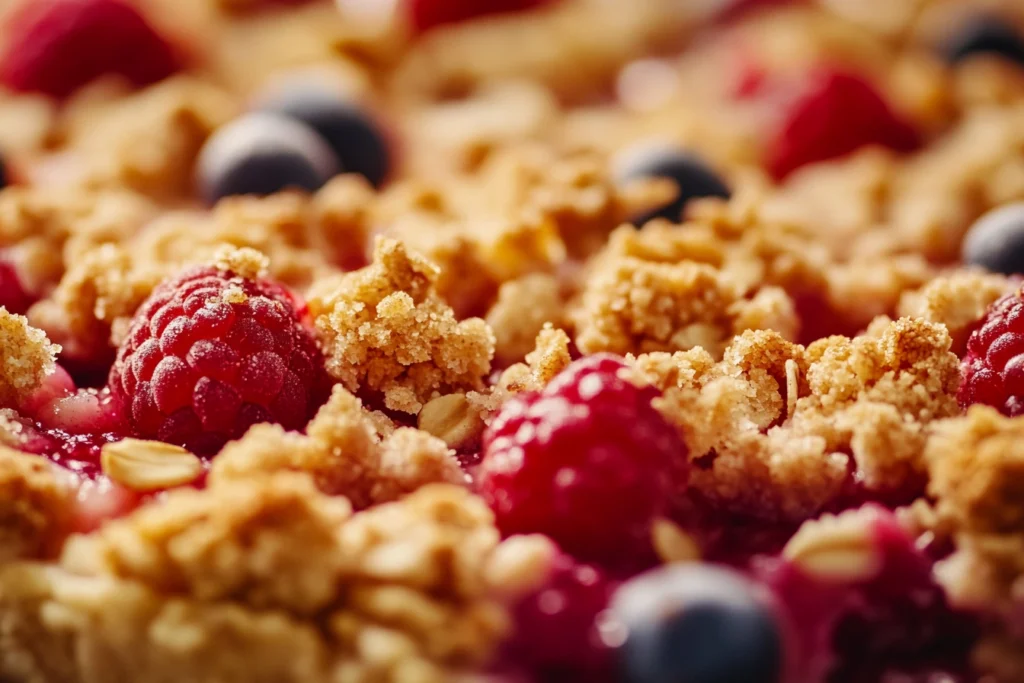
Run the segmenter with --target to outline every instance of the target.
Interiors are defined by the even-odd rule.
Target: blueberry
[[[329,146],[308,126],[284,117],[265,113],[256,113],[247,115],[217,130],[206,143],[197,160],[197,174],[200,190],[206,200],[212,203],[223,197],[243,194],[266,195],[290,188],[315,191],[340,170],[339,162]]]
[[[949,63],[955,63],[975,54],[982,53],[996,54],[1018,63],[1024,65],[1024,40],[1012,24],[996,16],[982,15],[963,23],[942,47],[943,54]]]
[[[666,566],[635,578],[618,590],[611,603],[610,618],[602,628],[606,641],[615,632],[620,635],[616,652],[621,678],[626,683],[775,683],[779,680],[782,661],[782,640],[779,626],[770,607],[750,582],[731,570],[708,565],[689,564]]]
[[[376,187],[382,185],[390,171],[390,154],[387,140],[374,118],[363,107],[315,83],[297,81],[283,86],[266,96],[259,105],[259,109],[287,116],[302,122],[317,131],[327,142],[337,155],[346,171],[361,174]]]
[[[727,185],[706,163],[694,154],[674,148],[659,147],[655,148],[639,148],[626,152],[619,163],[616,175],[619,183],[623,184],[642,178],[665,178],[675,181],[679,189],[677,198],[664,206],[635,218],[635,224],[641,225],[656,217],[679,221],[687,203],[692,199],[706,197],[718,197],[728,199],[731,193]]]
[[[962,245],[962,259],[967,264],[979,266],[993,272],[1009,275],[1024,273],[1024,202],[1019,202],[992,210],[977,220],[967,233]]]

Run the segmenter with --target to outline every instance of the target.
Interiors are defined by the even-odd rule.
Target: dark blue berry
[[[235,195],[267,195],[290,188],[313,191],[318,189],[340,170],[338,160],[327,144],[308,126],[284,117],[265,113],[258,113],[245,116],[217,130],[206,143],[197,162],[197,174],[200,191],[206,200],[212,203],[223,197]]]
[[[388,141],[373,116],[360,105],[317,84],[300,81],[295,81],[276,90],[263,99],[260,105],[261,110],[288,116],[304,123],[318,132],[328,143],[340,160],[346,172],[362,174],[375,188],[381,186],[389,174],[391,162]]]
[[[635,224],[641,225],[654,218],[659,217],[675,222],[679,221],[688,202],[693,199],[707,197],[729,198],[731,193],[724,181],[702,160],[692,153],[672,148],[639,148],[625,154],[617,170],[617,179],[621,185],[642,178],[666,178],[674,181],[678,187],[678,195],[670,203],[635,218]]]
[[[775,683],[779,680],[782,661],[782,640],[779,625],[770,606],[749,581],[731,570],[710,565],[688,564],[666,566],[635,578],[618,590],[611,604],[611,620],[603,625],[602,634],[619,634],[617,656],[621,678],[626,683]]]
[[[982,15],[963,23],[942,47],[943,54],[949,63],[956,63],[972,55],[983,53],[998,55],[1018,63],[1024,65],[1024,40],[1014,26],[1007,21],[996,16]]]
[[[975,222],[966,235],[962,245],[962,258],[966,264],[979,266],[993,272],[1009,275],[1024,273],[1024,202],[1009,205],[990,211]]]

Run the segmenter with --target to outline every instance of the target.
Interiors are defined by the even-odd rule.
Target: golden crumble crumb
[[[82,185],[92,188],[123,187],[160,199],[170,199],[189,194],[193,188],[195,159],[207,137],[235,114],[235,105],[229,94],[208,82],[185,76],[172,78],[132,94],[98,105],[90,103],[82,107],[71,106],[65,116],[68,120],[67,143],[81,159]]]
[[[378,432],[377,421],[350,392],[338,386],[308,426],[305,435],[287,432],[276,425],[256,425],[240,439],[225,446],[213,463],[210,480],[238,480],[282,470],[310,473],[320,490],[332,495],[345,495],[358,510],[373,504],[391,501],[428,483],[447,482],[457,484],[465,483],[465,475],[451,451],[443,441],[419,430],[400,428],[382,436]]]
[[[1021,445],[1024,432],[1024,418],[1007,418],[990,407],[977,405],[969,408],[966,415],[937,423],[928,442],[926,456],[930,477],[929,494],[935,498],[933,526],[941,527],[952,540],[954,552],[936,564],[935,574],[953,606],[983,610],[990,616],[985,632],[974,653],[976,662],[985,671],[1004,674],[1018,664],[1002,655],[1021,648],[1018,613],[1021,587],[1024,583],[1024,452]]]
[[[29,312],[31,321],[54,335],[68,351],[80,357],[88,357],[100,352],[112,343],[111,331],[119,321],[127,321],[165,275],[161,270],[140,265],[135,255],[125,248],[114,244],[104,244],[83,254],[73,262],[50,297],[35,304]]]
[[[974,325],[982,318],[989,305],[1002,296],[1012,291],[1017,285],[1007,276],[976,271],[957,271],[937,278],[918,290],[905,293],[901,298],[898,308],[899,315],[917,317],[945,325],[953,339],[953,351],[960,356],[965,351],[967,338]]]
[[[312,296],[309,303],[316,331],[326,353],[328,372],[352,391],[365,389],[382,394],[387,407],[414,414],[436,392],[480,389],[490,368],[494,350],[494,335],[484,321],[474,318],[457,322],[452,311],[439,298],[432,287],[438,273],[436,267],[417,255],[408,253],[402,243],[381,238],[377,243],[373,264],[341,278],[333,291]]]
[[[215,252],[213,258],[213,264],[217,269],[233,273],[239,277],[252,279],[265,276],[268,270],[270,261],[265,255],[254,249],[246,247],[240,248],[235,248],[229,245],[224,245]]]
[[[924,477],[923,452],[929,423],[956,413],[955,391],[959,378],[959,360],[949,352],[950,338],[943,327],[917,319],[903,319],[889,324],[878,338],[828,338],[806,348],[784,340],[774,331],[748,331],[736,338],[716,365],[705,351],[639,356],[634,364],[666,394],[657,406],[684,431],[695,466],[690,484],[710,501],[731,511],[798,521],[812,515],[836,496],[846,482],[851,459],[865,487],[884,491],[922,488]],[[798,395],[795,401],[788,395],[795,376]]]
[[[54,371],[56,354],[62,349],[59,345],[51,344],[43,331],[30,326],[27,319],[23,316],[10,313],[4,308],[0,307],[0,394],[0,407],[15,407],[33,391],[38,387],[46,376]]]
[[[578,307],[573,316],[576,328],[576,343],[582,352],[612,351],[620,354],[684,350],[700,346],[719,357],[730,338],[748,325],[770,325],[788,338],[795,337],[798,323],[793,303],[782,289],[768,288],[756,293],[749,292],[746,283],[732,271],[714,265],[721,255],[710,252],[669,260],[665,254],[653,254],[647,245],[635,238],[633,228],[624,228],[614,234],[604,254],[595,258],[595,265],[583,289]]]
[[[62,484],[55,475],[51,464],[43,458],[0,446],[0,564],[20,559],[48,558],[55,554],[69,528],[71,498],[70,489]]]
[[[496,339],[495,355],[497,360],[505,365],[521,361],[534,347],[534,341],[546,323],[561,326],[563,306],[559,282],[554,276],[545,274],[532,274],[502,284],[498,291],[497,299],[484,319],[494,331]]]
[[[169,671],[193,678],[215,672],[234,680],[239,671],[256,671],[287,683],[328,683],[335,680],[399,683],[411,680],[446,681],[488,663],[511,623],[504,601],[541,583],[555,551],[543,538],[514,537],[502,542],[485,503],[459,487],[427,486],[400,501],[352,514],[344,500],[320,493],[305,474],[279,473],[243,482],[220,481],[203,490],[177,490],[90,535],[73,538],[56,568],[30,564],[8,565],[0,574],[4,638],[21,646],[0,665],[0,672],[60,669],[78,677],[86,663],[68,653],[91,652],[88,672],[115,681],[118,672],[131,671],[133,681],[163,680]]]

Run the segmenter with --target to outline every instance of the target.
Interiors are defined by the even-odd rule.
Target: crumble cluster
[[[928,490],[935,502],[925,519],[925,529],[954,544],[954,552],[936,566],[936,575],[953,604],[967,609],[980,610],[991,616],[986,634],[974,652],[978,664],[1005,680],[1019,680],[1024,673],[1024,660],[1021,656],[1020,599],[1024,578],[1024,510],[1021,503],[1021,492],[1024,488],[1024,451],[1021,446],[1024,423],[1020,418],[1006,418],[987,406],[972,406],[965,416],[942,421],[937,424],[925,453],[930,479]]]
[[[637,369],[666,393],[660,409],[684,431],[694,463],[690,485],[717,508],[780,521],[800,521],[814,515],[841,495],[851,483],[851,472],[869,490],[913,495],[925,486],[924,449],[931,422],[957,413],[955,390],[959,380],[959,361],[949,350],[951,339],[943,326],[908,317],[889,323],[873,337],[829,337],[805,347],[787,341],[774,331],[746,331],[734,340],[719,363],[705,350],[641,355],[636,360]]]
[[[278,471],[295,471],[308,473],[321,491],[331,495],[344,495],[357,510],[379,503],[393,501],[429,483],[466,484],[466,476],[446,443],[424,431],[407,427],[394,427],[383,415],[371,413],[362,407],[360,400],[340,386],[336,386],[330,398],[309,424],[304,435],[286,431],[278,425],[263,424],[254,426],[239,440],[228,444],[215,459],[210,474],[211,481],[234,481]]]
[[[10,313],[4,308],[0,306],[0,407],[9,408],[15,407],[33,391],[37,388],[45,377],[54,371],[56,354],[62,349],[58,346],[51,344],[43,332],[30,326],[27,319],[23,316]]]
[[[494,350],[494,335],[483,320],[474,318],[458,321],[451,310],[433,290],[438,268],[421,257],[409,253],[401,242],[381,239],[376,244],[373,264],[362,270],[343,276],[332,289],[310,299],[309,306],[317,334],[325,350],[328,372],[352,392],[362,389],[383,395],[385,406],[414,414],[434,393],[458,389],[482,389],[484,377],[489,373]]]
[[[443,485],[425,487],[402,500],[353,514],[344,499],[323,495],[307,475],[279,472],[244,481],[214,481],[203,491],[183,490],[170,493],[161,505],[148,506],[90,536],[72,538],[55,567],[23,563],[6,566],[3,574],[5,618],[0,628],[5,643],[22,645],[0,663],[0,671],[21,680],[51,679],[56,670],[70,676],[59,680],[164,680],[169,670],[188,678],[216,676],[233,681],[239,671],[259,671],[261,679],[284,681],[445,681],[486,661],[510,625],[504,601],[542,581],[553,554],[549,541],[517,536],[500,543],[487,506],[460,488]]]

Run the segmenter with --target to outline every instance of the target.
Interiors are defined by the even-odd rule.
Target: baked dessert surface
[[[930,0],[692,3],[675,0],[393,0],[7,0],[0,10],[0,680],[31,683],[370,683],[603,681],[629,683],[1024,683],[1024,292],[1024,8],[1016,3]]]

